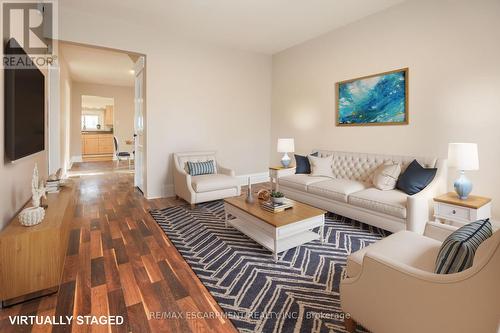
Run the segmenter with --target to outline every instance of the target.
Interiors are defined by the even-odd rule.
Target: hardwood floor
[[[134,173],[134,164],[132,160],[129,166],[129,162],[125,160],[120,161],[101,161],[79,162],[73,162],[72,167],[68,172],[68,177],[73,177],[85,175],[93,175],[119,172],[128,173]]]
[[[146,201],[140,192],[133,187],[133,173],[110,172],[97,175],[88,175],[74,179],[77,184],[76,193],[76,207],[71,226],[69,241],[61,285],[58,293],[33,300],[0,310],[0,332],[179,332],[237,332],[229,319],[220,316],[223,312],[178,252],[148,213],[149,209],[166,207],[186,203],[172,198]],[[121,325],[77,325],[75,321],[70,325],[12,325],[8,317],[14,315],[56,316],[56,320],[65,316],[92,315],[97,316],[122,315],[125,322]],[[88,168],[87,164],[79,168]]]

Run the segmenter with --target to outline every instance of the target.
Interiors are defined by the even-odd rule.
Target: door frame
[[[136,174],[138,173],[136,168],[137,164],[135,160],[136,156],[134,156],[134,166],[135,170],[134,175],[134,186],[138,187],[136,186],[136,177],[142,177],[142,188],[137,188],[145,195],[147,192],[147,112],[146,83],[147,79],[146,78],[147,73],[146,68],[146,55],[142,56],[139,56],[134,66],[135,78],[141,74],[142,76],[142,102],[143,124],[143,142],[142,159],[140,163],[142,164],[142,170],[141,175]],[[134,132],[135,130],[135,107],[136,103],[135,98],[135,91],[137,87],[134,84]]]
[[[61,100],[60,95],[60,82],[61,84],[60,76],[61,74],[58,62],[55,63],[57,64],[48,66],[47,71],[47,99],[48,112],[47,119],[47,127],[48,131],[47,140],[47,166],[48,174],[54,174],[59,168],[63,168],[65,174],[64,165],[64,161],[61,161],[61,143],[61,135],[60,131],[61,125],[61,107],[65,107],[60,105]]]
[[[147,154],[148,150],[147,141],[147,87],[146,80],[147,82],[147,67],[146,65],[147,55],[139,52],[101,46],[92,44],[75,42],[70,40],[56,39],[52,39],[56,43],[62,42],[63,43],[86,47],[123,53],[127,54],[135,64],[134,58],[138,59],[139,57],[143,57],[144,61],[143,74],[143,109],[144,125],[143,166],[144,171],[143,184],[144,196],[147,192]],[[47,137],[47,167],[49,163],[50,150],[54,149],[60,152],[61,146],[60,144],[55,147],[55,144],[51,144],[49,137]],[[53,112],[59,113],[60,107],[59,103],[56,111],[51,105],[47,103],[48,107],[47,116],[47,125],[48,133],[50,130],[49,123],[50,117],[54,115]],[[61,85],[60,73],[57,77],[57,83],[59,87]],[[48,92],[47,101],[50,99],[50,92]],[[60,52],[59,47],[56,52]],[[71,156],[69,156],[71,166]],[[71,109],[69,114],[71,117]],[[56,132],[60,133],[60,129]],[[60,72],[57,65],[57,70]],[[68,143],[71,144],[70,140]]]

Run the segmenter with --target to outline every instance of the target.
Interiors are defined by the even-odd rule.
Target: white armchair
[[[234,196],[239,196],[241,192],[238,178],[236,178],[233,170],[224,167],[217,163],[215,152],[186,152],[182,153],[174,153],[174,187],[176,196],[180,197],[190,203],[192,207],[198,203],[221,199]],[[189,175],[187,167],[187,162],[200,162],[212,160],[216,163],[216,173],[212,174],[193,176]]]
[[[341,281],[340,294],[343,311],[350,314],[350,319],[346,320],[346,329],[353,333],[357,322],[374,333],[423,333],[443,332],[464,333],[496,333],[499,328],[500,318],[500,231],[496,231],[491,237],[481,244],[476,252],[472,268],[453,274],[433,274],[435,262],[442,240],[456,228],[430,223],[426,229],[425,235],[436,236],[439,240],[407,231],[401,231],[350,255],[348,259],[346,278]]]

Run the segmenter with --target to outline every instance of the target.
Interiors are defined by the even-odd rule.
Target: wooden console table
[[[57,291],[60,281],[67,247],[70,223],[73,215],[75,202],[74,195],[74,184],[62,187],[60,192],[47,194],[47,208],[44,220],[36,226],[28,227],[21,225],[17,216],[0,232],[0,300],[7,306],[18,302],[21,296],[28,299],[52,292]]]

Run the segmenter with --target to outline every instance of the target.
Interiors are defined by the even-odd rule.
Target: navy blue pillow
[[[433,179],[437,171],[437,168],[425,168],[420,165],[415,159],[409,165],[405,171],[401,174],[396,184],[396,188],[404,192],[409,195],[412,195],[417,193],[424,189]]]
[[[456,273],[465,270],[473,265],[474,256],[477,249],[481,244],[485,240],[492,236],[492,227],[489,218],[485,220],[480,220],[465,225],[458,229],[448,236],[442,244],[436,260],[436,264],[435,273],[444,274]]]
[[[296,166],[296,174],[310,174],[311,172],[310,163],[307,157],[308,156],[304,156],[295,154]],[[310,155],[313,156],[317,157],[318,155],[318,151]]]

